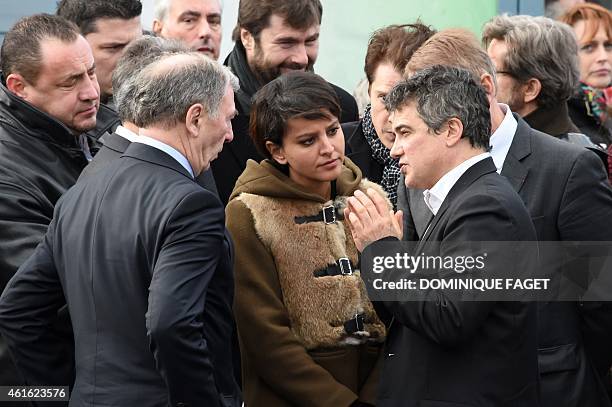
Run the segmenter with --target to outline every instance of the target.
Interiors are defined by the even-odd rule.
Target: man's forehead
[[[140,15],[131,19],[111,18],[101,18],[96,21],[96,30],[93,32],[85,36],[89,41],[93,37],[100,43],[124,43],[129,42],[142,35],[142,28]]]
[[[318,34],[320,31],[320,24],[317,23],[304,28],[294,28],[288,24],[285,17],[277,14],[271,14],[268,25],[264,30],[267,29],[272,37],[292,36],[299,37],[309,37]]]
[[[197,12],[205,14],[221,14],[221,7],[220,0],[170,0],[169,10],[170,14],[176,17],[186,12]]]
[[[41,41],[41,67],[40,74],[58,77],[78,73],[89,69],[94,65],[94,60],[91,48],[86,40],[80,34],[75,41],[67,42],[54,38],[46,38]]]
[[[402,104],[399,108],[394,111],[390,113],[390,120],[393,122],[394,126],[399,125],[409,125],[413,126],[415,123],[412,121],[419,119],[418,113],[416,107],[416,103],[413,101],[409,101],[409,102]]]

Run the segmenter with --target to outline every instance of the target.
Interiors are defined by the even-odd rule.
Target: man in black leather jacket
[[[54,206],[62,194],[75,183],[81,171],[91,158],[96,143],[83,134],[95,128],[99,102],[99,91],[91,49],[86,40],[80,35],[77,27],[60,17],[42,14],[23,18],[6,34],[0,53],[2,80],[0,87],[0,195],[0,265],[0,292],[17,269],[31,254],[44,235],[53,216]],[[0,337],[0,385],[17,385],[21,381],[13,367]],[[67,347],[57,351],[57,357],[66,361],[65,366],[71,366],[72,350]],[[64,372],[57,372],[58,385],[67,385],[65,377]],[[63,320],[61,332],[53,332],[62,336],[70,326]]]

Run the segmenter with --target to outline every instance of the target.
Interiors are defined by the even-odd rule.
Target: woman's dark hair
[[[266,142],[270,141],[278,145],[282,145],[282,140],[289,120],[295,118],[303,118],[309,120],[317,120],[330,117],[330,113],[334,118],[339,118],[341,111],[337,94],[329,83],[316,74],[298,71],[282,75],[262,87],[253,97],[253,102],[250,117],[250,135],[259,152],[267,158],[272,158],[266,147]]]

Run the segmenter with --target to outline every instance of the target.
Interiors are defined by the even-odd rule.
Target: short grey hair
[[[210,119],[216,119],[219,114],[220,106],[228,85],[236,92],[239,88],[237,79],[228,68],[209,58],[196,52],[191,52],[183,54],[174,54],[164,55],[144,68],[140,73],[129,80],[129,86],[133,87],[132,104],[134,124],[140,127],[145,128],[154,125],[166,128],[170,128],[184,121],[189,108],[195,104],[202,103]]]
[[[413,103],[416,107],[417,112],[432,133],[438,134],[451,118],[458,118],[463,124],[463,137],[468,138],[470,143],[473,147],[482,148],[488,151],[491,130],[490,107],[486,93],[471,71],[461,68],[439,65],[435,65],[419,71],[409,78],[401,81],[385,96],[385,108],[392,113],[398,111]]]
[[[572,28],[565,24],[546,17],[536,17],[524,15],[509,16],[503,15],[495,17],[484,26],[482,40],[487,48],[493,39],[504,40],[508,48],[503,65],[503,70],[523,84],[533,77],[537,79],[542,83],[542,88],[537,98],[537,105],[543,107],[550,107],[560,103],[565,103],[574,93],[579,83],[579,67],[577,42]]]
[[[165,21],[168,16],[170,6],[173,0],[155,0],[154,5],[154,18],[161,21]],[[216,0],[219,4],[222,12],[223,8],[223,0]]]
[[[149,64],[165,54],[176,53],[186,53],[191,51],[181,43],[182,42],[146,35],[128,44],[124,53],[120,58],[112,75],[112,84],[114,91],[114,98],[117,108],[118,115],[122,121],[134,122],[132,109],[133,104],[128,102],[126,98],[132,98],[134,89],[130,86],[123,86],[128,83],[128,79],[133,77]]]

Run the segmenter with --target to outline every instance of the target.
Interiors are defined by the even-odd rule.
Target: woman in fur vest
[[[344,156],[344,137],[339,123],[340,111],[338,99],[331,85],[313,73],[296,72],[281,76],[264,86],[254,97],[250,121],[250,133],[256,146],[268,158],[259,163],[250,160],[236,184],[226,210],[227,226],[235,241],[235,314],[241,351],[244,401],[247,406],[313,406],[322,407],[363,406],[375,404],[377,383],[376,364],[385,336],[385,327],[374,312],[357,269],[358,255],[349,230],[342,216],[346,198],[359,189],[374,188],[383,193],[380,187],[362,178],[360,170]]]

